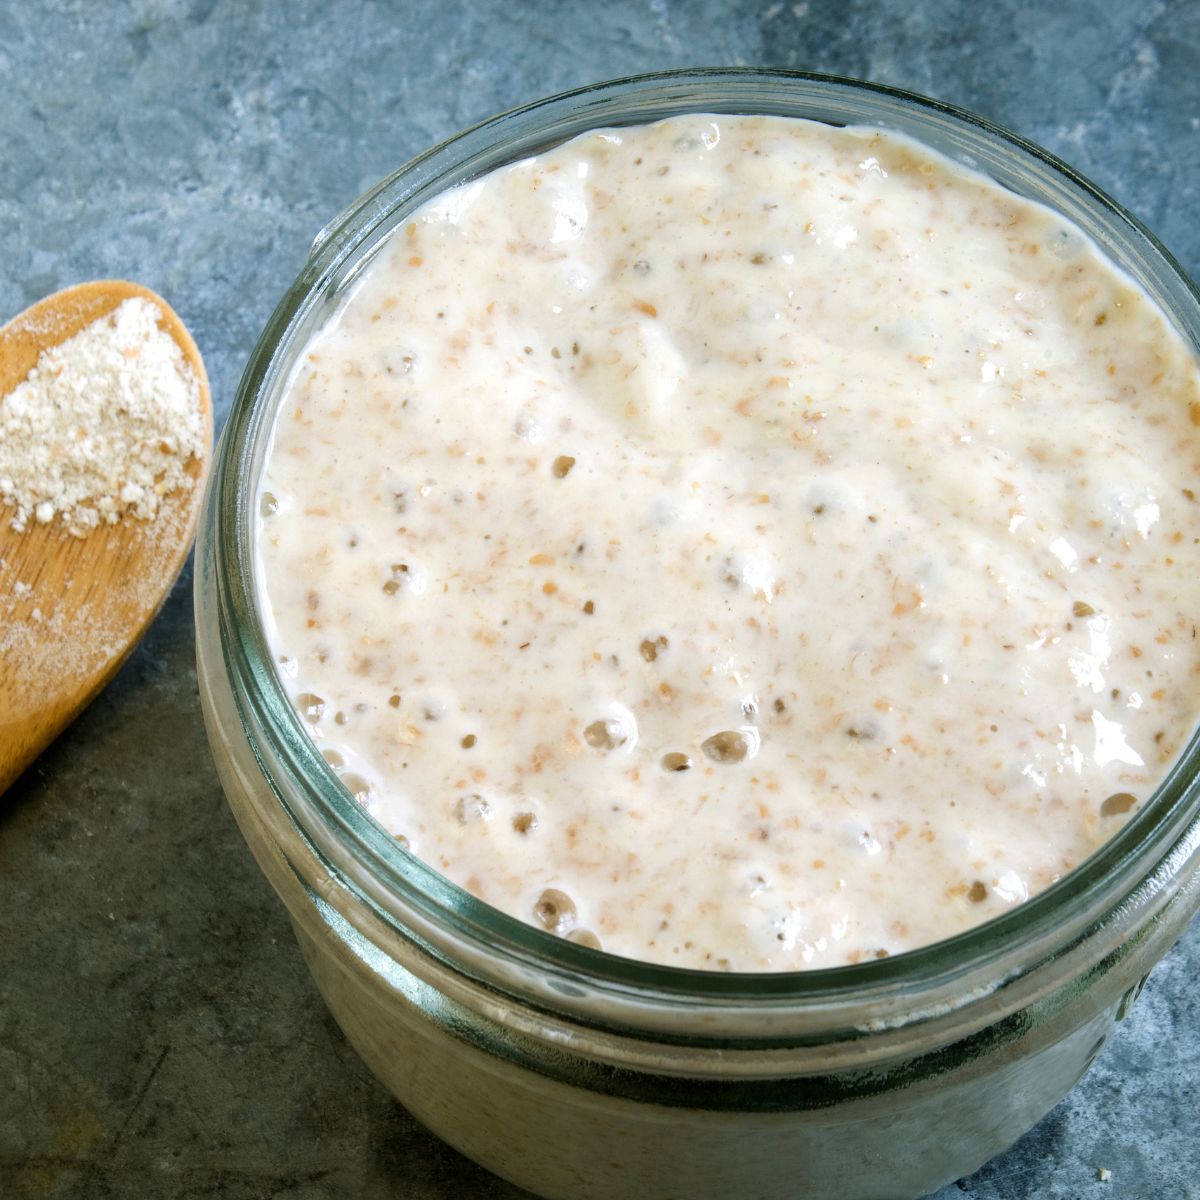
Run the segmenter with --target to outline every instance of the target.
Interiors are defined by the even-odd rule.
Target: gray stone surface
[[[601,77],[671,66],[742,63],[789,66],[875,78],[974,108],[1057,151],[1146,219],[1195,277],[1200,268],[1200,5],[1187,0],[868,3],[699,0],[433,3],[276,4],[221,1],[35,4],[0,2],[0,318],[66,283],[122,275],[162,291],[190,325],[207,360],[219,414],[224,414],[255,336],[300,265],[313,233],[363,187],[436,139],[503,107]],[[0,1197],[368,1197],[517,1199],[522,1193],[486,1175],[429,1136],[367,1076],[316,998],[280,908],[253,866],[220,796],[198,716],[187,578],[118,679],[0,802]],[[1141,1001],[1082,1085],[1010,1152],[938,1200],[1200,1197],[1200,924],[1156,971]]]

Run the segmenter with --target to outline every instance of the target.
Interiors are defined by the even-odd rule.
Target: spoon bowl
[[[209,388],[200,352],[179,317],[160,297],[140,285],[123,281],[96,281],[64,289],[30,307],[0,329],[0,398],[5,396],[27,377],[42,352],[65,341],[130,298],[143,298],[161,310],[160,327],[174,339],[199,383],[198,401],[205,432],[202,455],[185,464],[194,486],[164,495],[152,521],[126,515],[113,524],[102,524],[82,537],[73,536],[59,517],[43,525],[31,519],[23,533],[12,529],[13,507],[0,503],[0,792],[4,791],[112,678],[157,614],[185,562],[194,537],[212,441],[212,414]]]

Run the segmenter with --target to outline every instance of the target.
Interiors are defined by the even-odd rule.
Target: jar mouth
[[[805,117],[832,125],[872,125],[909,135],[1070,218],[1150,295],[1196,353],[1200,353],[1200,295],[1171,256],[1135,218],[1060,160],[1011,132],[954,106],[885,86],[825,75],[773,70],[723,68],[664,72],[609,81],[540,100],[486,120],[417,156],[370,190],[321,232],[308,262],[275,311],[251,354],[231,411],[206,504],[225,669],[234,681],[243,725],[278,800],[333,871],[381,914],[406,924],[406,916],[419,915],[425,926],[449,931],[455,941],[554,978],[604,991],[658,995],[715,1005],[827,1006],[847,997],[930,994],[984,970],[997,982],[1077,940],[1153,875],[1189,830],[1194,841],[1200,805],[1200,733],[1194,734],[1169,774],[1138,814],[1082,864],[1017,908],[945,940],[881,960],[805,971],[725,974],[653,964],[598,952],[553,936],[476,899],[409,853],[350,796],[303,727],[273,665],[255,562],[253,503],[280,396],[306,339],[333,312],[389,232],[421,203],[447,188],[596,128],[644,123],[684,112]],[[347,878],[343,862],[353,862],[372,882],[368,889]],[[294,792],[304,797],[303,812],[285,797]]]

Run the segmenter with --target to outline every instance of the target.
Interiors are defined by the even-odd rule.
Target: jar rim
[[[396,906],[452,933],[462,943],[566,981],[581,980],[601,992],[648,994],[708,1005],[826,1006],[871,995],[929,996],[984,971],[997,980],[1052,956],[1109,913],[1155,872],[1200,815],[1200,732],[1196,732],[1141,811],[1081,864],[1036,896],[993,919],[938,942],[875,961],[790,972],[709,972],[618,957],[560,939],[478,900],[408,852],[350,796],[305,730],[272,663],[256,580],[253,501],[280,393],[308,332],[347,289],[389,231],[419,204],[441,191],[588,129],[647,122],[674,113],[770,113],[891,129],[950,152],[1023,194],[1060,209],[1148,292],[1195,351],[1200,351],[1200,294],[1165,248],[1136,218],[1055,156],[996,124],[952,105],[887,86],[830,75],[751,68],[713,68],[650,73],[602,82],[532,102],[482,121],[416,156],[359,198],[319,234],[308,262],[271,317],[252,352],[235,398],[213,475],[205,517],[211,536],[222,651],[248,737],[271,741],[271,766],[255,751],[276,797],[317,850],[335,843],[378,884],[368,895],[322,852],[334,871],[375,908]],[[286,798],[279,771],[307,798],[302,813]]]

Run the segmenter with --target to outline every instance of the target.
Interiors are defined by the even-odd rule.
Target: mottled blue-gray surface
[[[365,186],[435,140],[506,106],[600,78],[675,65],[776,64],[860,76],[913,89],[977,110],[1058,152],[1144,218],[1194,276],[1200,274],[1200,6],[1192,0],[1057,0],[760,3],[751,0],[420,3],[246,3],[239,1],[32,4],[2,0],[0,11],[0,319],[63,284],[113,275],[134,278],[165,294],[189,324],[205,356],[222,416],[257,332],[301,264],[314,232]],[[517,1200],[522,1194],[456,1156],[420,1128],[364,1071],[317,1000],[277,902],[253,866],[220,795],[198,716],[186,579],[116,682],[0,803],[0,1197],[382,1197]],[[1200,925],[1162,964],[1084,1083],[1008,1154],[939,1195],[939,1200],[1200,1197]]]

